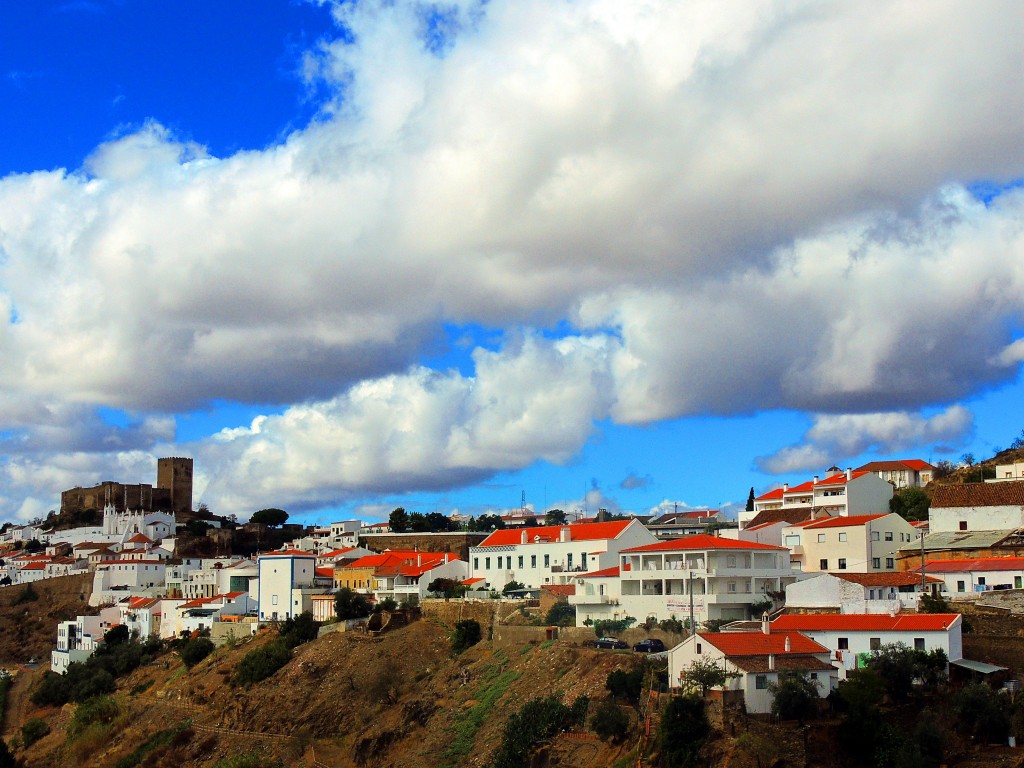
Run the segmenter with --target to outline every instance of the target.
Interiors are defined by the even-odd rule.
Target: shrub
[[[988,743],[1004,741],[1009,731],[1010,722],[1009,703],[1007,697],[995,691],[983,683],[975,683],[966,686],[953,697],[953,709],[959,719],[959,729],[977,742]]]
[[[616,635],[625,631],[637,622],[635,617],[627,616],[623,619],[619,620],[598,620],[593,623],[596,636],[600,638],[610,634]]]
[[[554,735],[572,723],[573,710],[565,706],[554,694],[543,698],[537,698],[528,702],[506,722],[502,741],[492,761],[492,768],[518,768],[528,764],[529,753],[538,742]]]
[[[22,727],[21,732],[22,740],[27,748],[51,732],[47,723],[43,720],[39,718],[30,718]]]
[[[383,611],[390,612],[395,611],[398,607],[398,602],[389,596],[378,602],[374,608],[374,612],[379,612]]]
[[[480,625],[476,620],[470,619],[457,622],[451,641],[453,652],[460,653],[478,643],[482,638],[482,634]]]
[[[39,596],[31,583],[27,583],[24,588],[19,594],[17,598],[13,601],[13,605],[19,605],[24,603],[38,600]]]
[[[305,612],[294,618],[290,617],[279,627],[279,634],[285,641],[290,649],[306,642],[316,639],[320,623],[315,621],[310,612]]]
[[[658,625],[661,630],[669,633],[682,634],[685,628],[684,623],[674,618],[671,618],[660,621]]]
[[[215,650],[215,646],[213,642],[207,638],[201,637],[187,641],[179,650],[179,653],[184,664],[190,669],[207,657]]]
[[[664,709],[657,733],[657,742],[664,764],[686,768],[696,766],[699,751],[711,730],[705,711],[703,698],[685,695],[672,697]]]
[[[265,646],[247,653],[240,663],[233,678],[234,683],[242,685],[250,685],[263,680],[273,675],[291,659],[291,650],[283,640],[279,638]]]
[[[84,701],[78,705],[67,729],[68,737],[74,738],[83,732],[90,726],[96,724],[110,724],[120,713],[120,708],[115,699],[103,694]]]
[[[634,705],[640,701],[644,673],[643,668],[638,666],[627,672],[617,668],[606,677],[606,688],[614,698],[622,697]]]
[[[502,594],[506,595],[510,593],[510,592],[524,590],[525,586],[520,582],[513,580],[505,584],[502,591]]]
[[[604,698],[596,709],[590,723],[592,730],[604,741],[615,743],[621,742],[628,733],[630,720],[628,714],[622,711],[621,707],[610,698]]]
[[[372,609],[369,601],[366,596],[344,586],[335,593],[335,613],[340,620],[345,620],[363,618],[370,615]]]
[[[555,626],[574,626],[576,621],[576,607],[564,601],[558,601],[549,610],[545,620],[548,625]]]
[[[816,714],[819,693],[816,681],[807,678],[798,672],[783,673],[779,674],[778,683],[768,683],[768,690],[773,694],[772,713],[783,719],[797,719],[802,724],[806,718]]]

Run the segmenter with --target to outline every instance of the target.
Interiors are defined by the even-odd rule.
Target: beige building
[[[869,463],[857,468],[855,472],[867,471],[875,473],[882,479],[893,484],[895,488],[918,487],[924,486],[934,478],[935,467],[929,463],[919,459],[909,459],[905,460],[877,461]]]
[[[857,516],[871,514],[888,513],[890,500],[894,491],[894,486],[871,471],[854,471],[848,468],[845,472],[840,472],[822,479],[816,476],[811,480],[792,487],[786,484],[754,499],[755,513],[777,510],[812,510],[834,516]]]
[[[892,513],[811,520],[786,527],[783,531],[783,543],[790,551],[790,561],[794,569],[806,572],[829,571],[848,571],[861,573],[896,570],[897,551],[917,539],[918,533],[905,519]]]

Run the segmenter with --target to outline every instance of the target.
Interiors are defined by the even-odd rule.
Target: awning
[[[958,666],[974,672],[986,675],[1001,671],[1005,671],[1007,668],[983,662],[966,659],[950,660],[950,664]]]

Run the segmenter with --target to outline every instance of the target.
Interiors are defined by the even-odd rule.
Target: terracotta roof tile
[[[926,564],[926,572],[939,573],[982,571],[1001,571],[1024,570],[1024,557],[1005,557],[998,558],[959,559],[947,560],[928,560]],[[920,573],[920,567],[915,572]]]
[[[718,649],[728,657],[741,656],[793,655],[823,653],[829,653],[828,649],[816,641],[797,631],[773,631],[768,634],[759,631],[755,632],[731,632],[723,633],[697,632],[698,636]],[[790,642],[790,651],[784,650],[787,637]]]
[[[707,534],[698,534],[654,543],[622,550],[621,554],[663,551],[679,551],[725,549],[752,550],[766,550],[779,551],[787,548],[764,544],[717,537]]]
[[[816,520],[802,526],[807,529],[816,529],[846,527],[856,527],[863,526],[870,522],[887,516],[892,513],[839,517],[829,518],[821,520]]]
[[[813,508],[805,506],[806,507],[786,508],[760,511],[748,524],[747,529],[757,526],[779,522],[784,522],[792,524],[808,520],[813,512]]]
[[[905,586],[920,585],[921,577],[911,572],[883,572],[865,573],[831,572],[831,575],[846,581],[868,587]],[[942,582],[942,579],[927,577],[928,582]]]
[[[775,657],[774,662],[774,671],[811,671],[832,670],[835,668],[831,664],[813,655],[807,654],[792,654]],[[763,673],[771,671],[767,654],[759,656],[734,656],[729,658],[730,662],[738,668],[749,673]]]
[[[943,631],[960,619],[960,614],[899,614],[892,616],[885,614],[786,614],[778,617],[770,624],[773,632],[777,629],[784,631],[932,631]]]
[[[575,523],[562,526],[541,526],[529,528],[520,528],[497,530],[493,532],[477,546],[481,547],[517,545],[521,543],[522,534],[526,532],[528,544],[538,543],[559,542],[563,528],[569,528],[571,541],[615,539],[634,521],[624,520],[598,523]]]
[[[942,485],[935,488],[932,492],[931,508],[983,507],[988,506],[1024,506],[1024,481],[1002,481],[993,483],[967,483],[955,485]]]

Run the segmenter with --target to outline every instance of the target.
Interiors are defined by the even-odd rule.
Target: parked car
[[[594,647],[601,649],[628,649],[629,645],[625,642],[616,638],[610,637],[603,637],[593,642]]]
[[[632,649],[636,652],[649,653],[658,653],[666,651],[665,643],[661,639],[648,638],[633,645]]]

